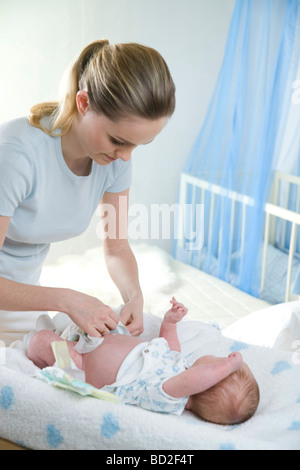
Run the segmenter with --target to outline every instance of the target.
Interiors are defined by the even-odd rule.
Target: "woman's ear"
[[[77,92],[76,99],[77,108],[79,113],[83,116],[84,116],[89,109],[89,101],[88,92],[83,90],[81,90]]]

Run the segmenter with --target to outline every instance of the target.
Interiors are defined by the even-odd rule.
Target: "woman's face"
[[[88,109],[84,114],[79,114],[77,129],[77,137],[84,156],[88,156],[98,164],[102,165],[106,165],[119,158],[124,161],[130,160],[133,149],[140,145],[145,145],[151,142],[162,130],[168,121],[167,117],[160,118],[156,120],[151,120],[139,117],[129,116],[116,122],[109,119],[103,115],[96,114],[92,110]]]

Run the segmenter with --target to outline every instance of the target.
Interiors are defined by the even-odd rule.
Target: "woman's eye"
[[[111,138],[111,142],[116,145],[121,146],[125,144],[124,142],[121,142],[113,138]]]

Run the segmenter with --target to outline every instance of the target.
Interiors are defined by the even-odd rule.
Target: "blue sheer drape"
[[[298,0],[237,0],[231,22],[222,66],[204,124],[184,166],[183,173],[196,176],[229,192],[233,191],[249,197],[252,203],[246,207],[237,204],[234,208],[229,198],[214,198],[214,218],[207,223],[213,197],[207,192],[204,199],[204,245],[202,249],[189,252],[180,246],[178,240],[174,240],[173,253],[175,258],[193,265],[228,282],[253,295],[259,296],[262,235],[264,219],[264,206],[269,195],[274,169],[284,165],[282,158],[282,143],[286,134],[285,129],[293,92],[292,84],[296,80],[299,62],[300,26],[300,4]],[[193,196],[187,193],[186,205],[190,203]]]

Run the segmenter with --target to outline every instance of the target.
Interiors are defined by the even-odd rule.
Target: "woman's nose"
[[[115,156],[126,162],[130,160],[132,152],[135,147],[129,147],[127,148],[121,149],[117,149],[115,153]]]

